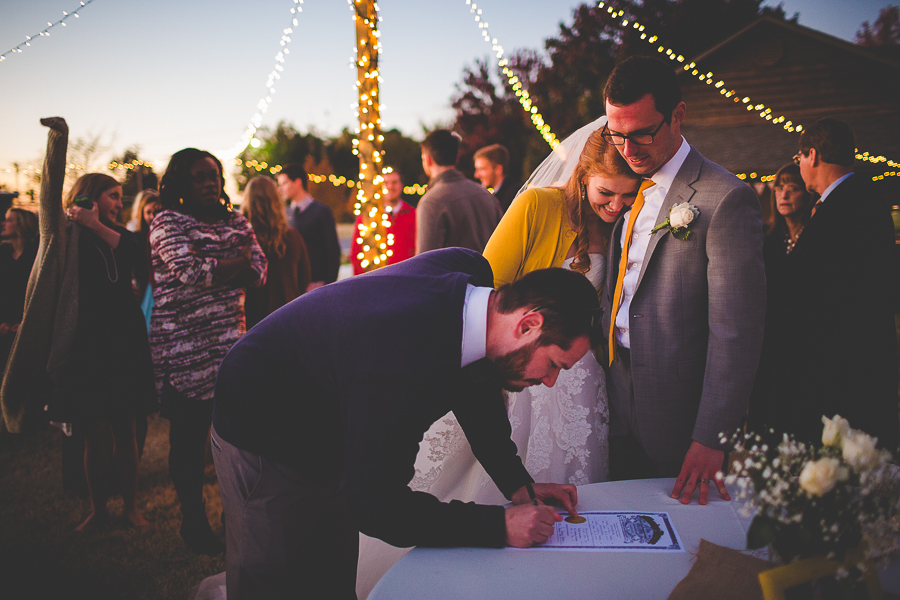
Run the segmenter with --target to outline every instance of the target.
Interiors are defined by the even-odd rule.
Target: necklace
[[[793,250],[803,230],[803,226],[801,226],[797,233],[795,237],[791,237],[790,233],[786,233],[785,238],[785,248],[786,254],[790,254]]]
[[[112,264],[113,270],[113,274],[110,273],[109,262],[108,262],[105,254],[99,245],[94,242],[94,246],[98,251],[103,259],[104,263],[106,267],[106,272],[108,279],[111,283],[116,283],[118,279],[117,265],[115,257],[114,252],[111,251]]]

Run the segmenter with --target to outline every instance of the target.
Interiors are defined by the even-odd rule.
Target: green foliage
[[[326,142],[314,133],[301,134],[290,124],[280,121],[274,130],[262,126],[254,136],[262,142],[258,148],[248,147],[240,154],[241,164],[236,178],[241,191],[249,180],[260,174],[272,174],[270,169],[276,165],[294,163],[307,164],[307,158],[311,157],[314,164],[319,163],[325,155]]]
[[[856,43],[863,46],[895,46],[900,45],[900,6],[894,5],[883,8],[880,12],[878,17],[872,26],[867,22],[863,22],[861,28],[856,35]]]
[[[112,161],[121,165],[131,165],[131,167],[124,170],[125,178],[122,184],[124,197],[134,197],[141,191],[145,189],[158,189],[158,178],[153,168],[143,163],[139,156],[140,148],[135,146],[125,150],[123,155],[119,157],[113,157]],[[112,175],[119,178],[121,171],[116,171]]]

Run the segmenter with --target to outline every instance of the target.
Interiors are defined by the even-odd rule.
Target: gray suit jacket
[[[760,204],[754,190],[692,148],[661,207],[656,223],[665,222],[670,207],[687,201],[701,211],[690,225],[691,235],[687,241],[678,240],[666,229],[655,232],[650,242],[630,308],[631,369],[634,389],[634,405],[630,407],[627,392],[611,384],[608,395],[616,419],[635,433],[649,456],[656,461],[681,461],[693,440],[718,449],[720,432],[733,433],[746,413],[761,350],[766,298],[765,275],[762,252],[763,230]],[[621,254],[620,236],[623,219],[618,220],[610,244],[606,292],[603,296],[605,332],[609,333],[609,311]]]
[[[428,190],[416,206],[416,254],[432,250],[449,247],[462,247],[481,253],[502,216],[502,210],[498,200],[482,186],[468,179],[459,171],[452,169],[439,174],[431,179]]]

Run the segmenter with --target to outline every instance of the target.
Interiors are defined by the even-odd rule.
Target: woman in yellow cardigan
[[[487,244],[484,254],[492,266],[496,286],[511,282],[536,269],[560,267],[583,273],[599,292],[605,280],[606,253],[613,224],[635,200],[641,178],[631,171],[614,146],[604,142],[601,129],[593,132],[587,140],[574,170],[564,188],[530,188],[516,198]],[[608,480],[608,430],[609,416],[604,372],[591,352],[570,369],[561,373],[554,387],[536,386],[508,395],[508,408],[515,441],[527,470],[536,480],[580,485]]]

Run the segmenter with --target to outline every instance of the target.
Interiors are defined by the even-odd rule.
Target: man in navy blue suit
[[[395,265],[336,283],[298,298],[257,325],[234,346],[220,367],[216,388],[212,442],[226,522],[226,577],[228,598],[282,598],[303,589],[311,597],[354,598],[359,530],[395,545],[525,547],[547,540],[560,516],[550,506],[531,504],[527,487],[533,481],[518,458],[500,387],[515,390],[540,383],[553,386],[561,369],[571,368],[589,349],[598,306],[596,291],[582,275],[555,268],[537,271],[495,291],[490,264],[477,252],[454,248],[426,253]],[[476,455],[513,507],[483,506],[456,501],[441,503],[434,496],[409,489],[419,443],[430,425],[452,409]],[[573,485],[534,484],[538,499],[559,502],[572,512],[578,498]]]

